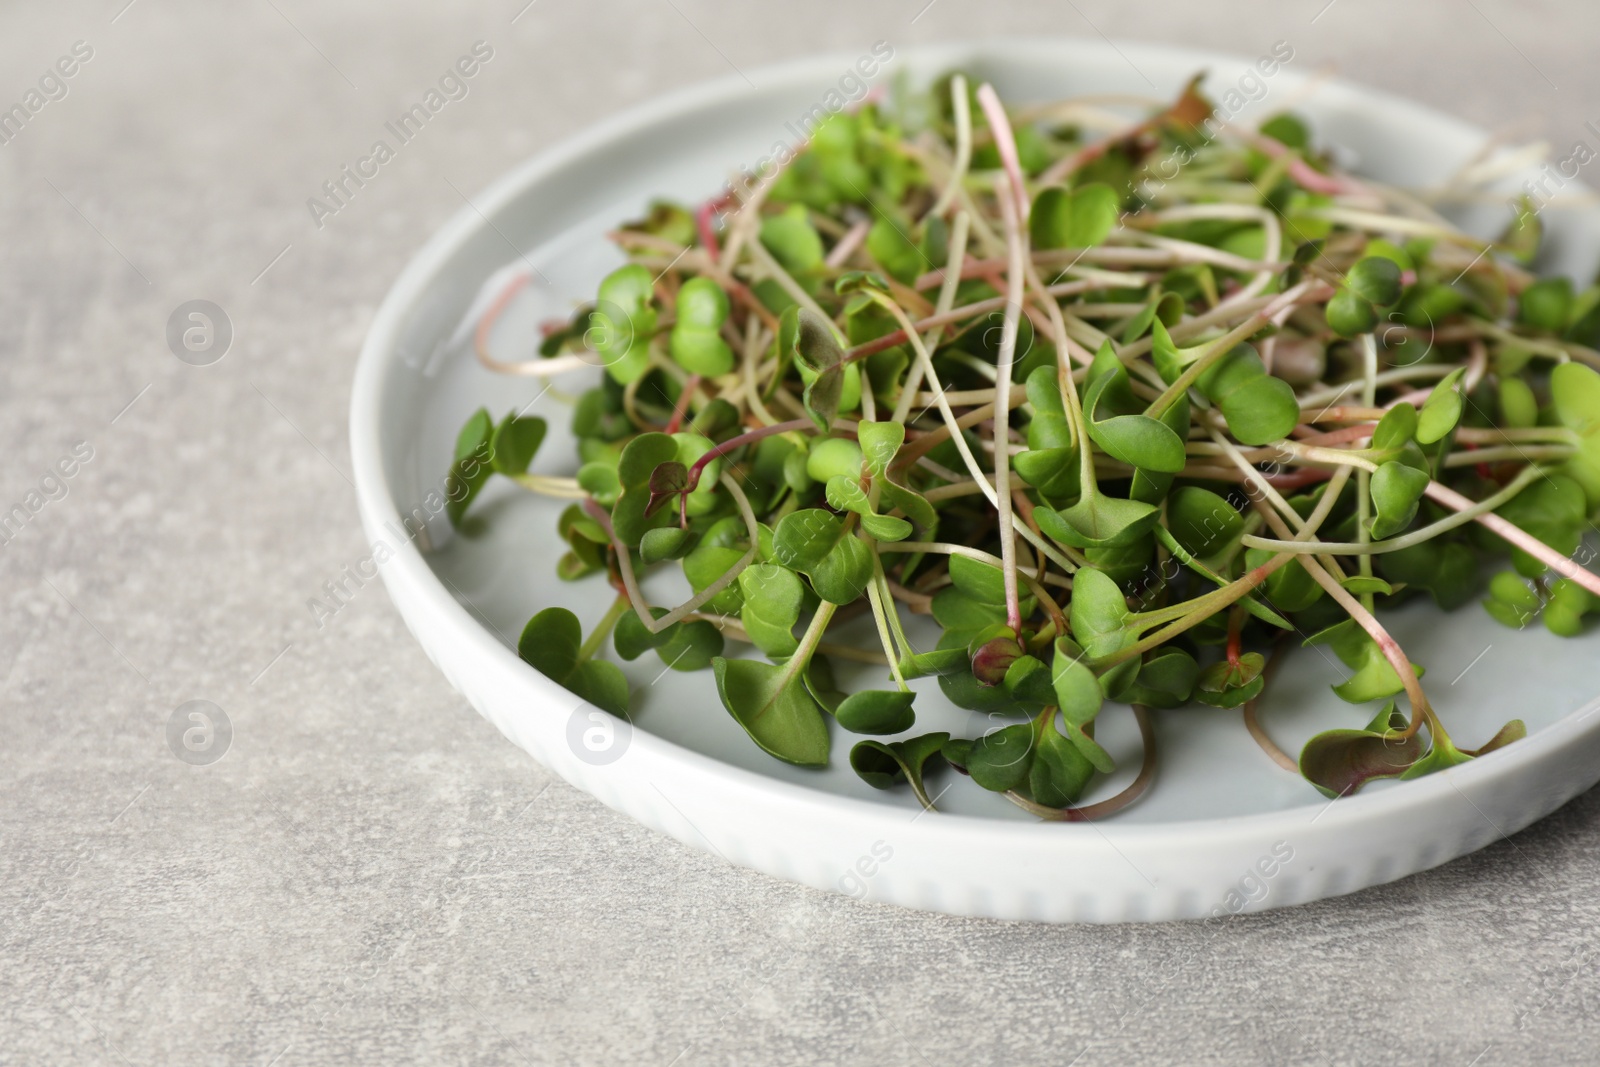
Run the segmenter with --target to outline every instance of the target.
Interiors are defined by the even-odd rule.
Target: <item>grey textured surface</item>
[[[1367,0],[1113,4],[951,0],[793,5],[551,0],[421,4],[101,0],[0,9],[0,103],[8,106],[79,39],[95,54],[0,155],[0,509],[27,500],[53,465],[85,441],[94,455],[1,551],[0,1063],[480,1064],[1595,1063],[1600,803],[1589,794],[1528,831],[1440,869],[1342,900],[1209,927],[1050,928],[941,918],[850,901],[749,874],[645,831],[550,777],[478,718],[420,655],[376,582],[319,629],[305,602],[364,552],[348,477],[345,409],[354,358],[373,310],[406,257],[477,188],[542,146],[660,91],[802,53],[1002,31],[1159,39],[1253,53],[1287,38],[1305,66],[1334,61],[1345,76],[1416,97],[1514,137],[1572,142],[1600,103],[1600,73],[1589,52],[1600,17],[1590,0],[1398,5]],[[319,231],[304,202],[479,38],[496,51],[458,101]],[[221,303],[236,329],[227,357],[207,368],[180,364],[163,339],[169,312],[195,297]],[[167,749],[167,719],[192,698],[220,704],[235,730],[225,759],[191,767]]]

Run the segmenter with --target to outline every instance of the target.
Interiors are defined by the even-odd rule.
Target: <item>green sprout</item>
[[[620,716],[637,709],[605,643],[625,662],[653,652],[666,670],[710,672],[722,709],[771,757],[805,768],[831,763],[835,739],[854,737],[847,762],[869,787],[907,790],[932,810],[934,776],[954,773],[1048,821],[1100,819],[1136,801],[1157,774],[1157,719],[1199,705],[1234,710],[1270,757],[1327,796],[1344,796],[1379,778],[1409,779],[1484,756],[1527,732],[1515,719],[1474,750],[1457,745],[1383,616],[1420,597],[1449,612],[1476,601],[1502,625],[1576,637],[1600,614],[1600,580],[1581,566],[1600,491],[1600,290],[1528,270],[1543,230],[1529,213],[1494,243],[1459,232],[1403,194],[1340,172],[1296,115],[1271,116],[1255,135],[1212,129],[1197,78],[1174,103],[1101,140],[1067,121],[1071,107],[1008,111],[992,88],[953,74],[922,100],[870,101],[832,118],[745,203],[728,194],[694,208],[661,202],[611,235],[628,260],[568,322],[550,325],[519,373],[549,377],[587,363],[605,368],[573,402],[573,478],[530,471],[548,430],[541,418],[476,410],[464,422],[446,480],[449,519],[471,537],[470,509],[503,478],[570,503],[559,517],[561,579],[610,584],[612,605],[587,638],[573,613],[549,607],[530,619],[518,649],[528,663],[581,698]],[[1289,639],[1327,648],[1349,673],[1333,690],[1355,708],[1291,756],[1275,746],[1259,717]],[[1116,796],[1083,803],[1117,764],[1094,734],[1100,717],[1131,705],[1145,749],[1136,781]],[[919,729],[918,696],[932,687],[988,724],[982,732]],[[661,571],[692,593],[670,609],[644,598]],[[879,684],[841,686],[834,664],[848,659],[881,671]],[[508,292],[479,324],[479,355],[500,370],[484,346]]]

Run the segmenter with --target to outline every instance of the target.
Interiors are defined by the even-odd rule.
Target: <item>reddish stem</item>
[[[716,459],[743,446],[777,434],[804,429],[814,425],[809,418],[800,418],[785,422],[773,424],[749,431],[716,445],[699,458],[689,470],[685,496],[696,489],[703,469]]]
[[[529,282],[529,274],[517,274],[502,290],[485,310],[480,318],[474,334],[474,346],[481,359],[488,360],[488,341],[494,326],[506,307],[514,297]]]
[[[1085,806],[1054,809],[1038,805],[1014,792],[1006,793],[1007,797],[1028,811],[1050,821],[1081,822],[1101,819],[1125,808],[1141,797],[1153,782],[1157,766],[1157,751],[1155,734],[1148,709],[1135,703],[1132,708],[1139,727],[1144,751],[1140,770],[1134,781],[1118,794],[1104,801]]]
[[[1277,490],[1291,490],[1331,479],[1333,472],[1332,468],[1302,468],[1291,474],[1269,475],[1265,480]]]
[[[692,373],[681,388],[680,396],[664,432],[670,434],[678,432],[686,413],[693,393],[701,383],[701,375]]]
[[[1296,155],[1292,157],[1287,167],[1287,175],[1308,192],[1327,195],[1337,195],[1360,191],[1360,187],[1346,180],[1324,174],[1312,167],[1302,158]],[[1271,158],[1277,159],[1291,152],[1286,145],[1267,135],[1258,133],[1253,138],[1258,148]]]
[[[695,221],[698,234],[708,256],[712,263],[718,263],[720,256],[720,248],[713,223],[714,217],[729,204],[731,194],[705,201],[695,213]]]
[[[1571,579],[1596,596],[1600,596],[1600,577],[1579,566],[1572,560],[1493,512],[1475,516],[1475,520],[1518,548],[1523,550],[1565,577]],[[1425,490],[1425,496],[1458,512],[1475,506],[1475,502],[1434,480]]]
[[[1242,649],[1242,634],[1244,613],[1237,605],[1230,611],[1226,655],[1230,668],[1236,671],[1240,668],[1240,657]]]

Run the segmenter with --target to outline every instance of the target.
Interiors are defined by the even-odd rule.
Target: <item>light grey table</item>
[[[1593,957],[1600,877],[1600,800],[1587,795],[1528,831],[1437,870],[1348,898],[1214,927],[1057,928],[952,919],[857,903],[739,870],[654,835],[553,779],[477,717],[420,655],[376,582],[320,625],[306,605],[364,553],[349,482],[345,415],[354,356],[376,305],[408,255],[473,192],[529,154],[656,92],[797,54],[999,32],[1163,39],[1253,54],[1288,39],[1303,67],[1335,62],[1345,76],[1423,99],[1515,138],[1570,144],[1600,112],[1592,0],[1181,2],[903,0],[786,5],[676,0],[487,0],[447,5],[270,1],[93,0],[0,10],[0,108],[18,101],[80,41],[91,52],[0,152],[0,509],[28,512],[0,550],[0,702],[0,1063],[258,1064],[445,1063],[609,1064],[1592,1063],[1600,1058]],[[494,50],[469,90],[318,229],[305,202],[379,136],[383,125],[480,39]],[[221,362],[191,367],[167,350],[166,324],[175,307],[197,298],[223,306],[235,333]],[[168,718],[190,699],[223,707],[234,735],[219,763],[190,766],[168,750]]]

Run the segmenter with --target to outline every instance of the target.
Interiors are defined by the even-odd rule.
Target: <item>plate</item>
[[[533,277],[495,337],[534,336],[539,321],[567,315],[621,259],[602,234],[661,195],[696,204],[796,134],[863,57],[845,54],[790,64],[678,92],[610,120],[525,164],[476,197],[408,264],[377,314],[358,363],[350,419],[359,512],[390,595],[421,647],[460,693],[510,740],[577,787],[651,827],[738,865],[859,898],[970,916],[1049,921],[1154,921],[1218,916],[1327,898],[1425,870],[1517,831],[1600,779],[1600,724],[1593,667],[1600,634],[1562,642],[1539,629],[1513,633],[1470,606],[1447,617],[1417,604],[1393,614],[1392,629],[1429,673],[1429,693],[1462,745],[1479,745],[1508,717],[1525,718],[1531,736],[1486,758],[1409,783],[1383,782],[1333,804],[1268,760],[1248,737],[1236,712],[1197,708],[1157,714],[1162,763],[1155,788],[1135,806],[1101,824],[1040,824],[947,770],[931,785],[942,811],[924,815],[906,791],[873,791],[847,767],[848,739],[836,737],[832,767],[814,771],[781,764],[760,753],[720,705],[709,673],[666,672],[652,655],[625,666],[635,690],[633,725],[601,714],[517,659],[514,640],[535,610],[562,604],[592,627],[612,598],[601,578],[563,584],[553,570],[564,547],[553,531],[561,506],[494,479],[458,537],[439,513],[454,435],[470,412],[486,404],[495,415],[527,406],[553,423],[535,470],[572,473],[576,457],[563,447],[568,395],[599,375],[586,368],[547,384],[487,373],[470,354],[470,331],[486,283],[510,264]],[[1210,70],[1209,91],[1247,116],[1294,104],[1347,162],[1371,178],[1415,187],[1440,181],[1478,154],[1482,131],[1412,103],[1330,81],[1309,92],[1292,58],[1265,77],[1254,60],[1164,47],[1065,41],[999,42],[898,51],[876,76],[918,85],[955,66],[990,81],[1014,104],[1089,92],[1171,97],[1196,70]],[[1367,718],[1328,691],[1344,672],[1313,648],[1290,655],[1261,707],[1267,730],[1290,752],[1319,730]],[[1550,212],[1546,267],[1588,278],[1600,248],[1600,219]],[[1128,709],[1108,709],[1100,738],[1126,768],[1084,801],[1117,791],[1138,765],[1138,736]],[[981,716],[956,710],[925,684],[917,729],[982,730]],[[1457,220],[1469,228],[1492,231],[1507,217],[1503,204],[1482,204]]]

